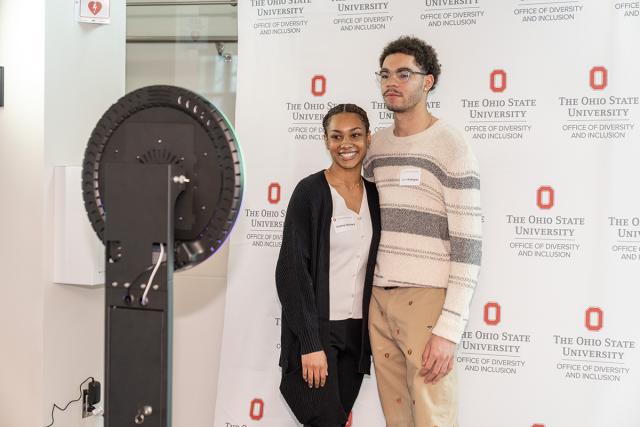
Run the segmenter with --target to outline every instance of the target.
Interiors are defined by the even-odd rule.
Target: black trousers
[[[358,372],[358,363],[361,353],[362,319],[348,319],[330,322],[330,343],[329,348],[325,349],[328,363],[328,376],[325,386],[319,389],[309,388],[299,373],[299,381],[304,382],[304,396],[300,396],[303,400],[307,400],[312,406],[314,401],[318,403],[303,421],[305,427],[339,427],[344,426],[355,402],[360,389],[364,374]]]

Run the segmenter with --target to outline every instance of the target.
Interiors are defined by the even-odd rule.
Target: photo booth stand
[[[111,107],[96,125],[88,144],[83,165],[83,195],[86,209],[93,228],[106,246],[105,313],[105,427],[167,427],[171,425],[172,331],[172,291],[173,273],[197,265],[217,251],[228,236],[240,210],[243,183],[241,157],[232,127],[223,115],[205,99],[184,89],[168,86],[150,86],[128,94]]]

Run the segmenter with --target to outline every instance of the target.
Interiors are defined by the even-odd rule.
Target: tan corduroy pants
[[[386,289],[374,286],[369,313],[369,330],[378,389],[387,427],[457,427],[457,381],[455,368],[435,385],[424,383],[424,377],[419,375],[422,364],[422,353],[442,310],[446,290],[435,288],[400,288]]]

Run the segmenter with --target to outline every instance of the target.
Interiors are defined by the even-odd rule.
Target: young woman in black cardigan
[[[329,110],[323,121],[326,146],[332,158],[331,166],[299,181],[290,199],[285,220],[282,243],[276,269],[276,286],[282,306],[282,327],[280,364],[282,371],[281,392],[297,419],[306,426],[321,427],[344,427],[357,396],[364,375],[370,372],[370,347],[367,322],[372,280],[380,234],[380,220],[378,194],[374,184],[361,179],[361,166],[371,139],[367,113],[354,104],[340,104]]]

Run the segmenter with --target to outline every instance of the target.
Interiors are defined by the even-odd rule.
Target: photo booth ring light
[[[104,242],[105,220],[109,208],[104,199],[105,167],[107,163],[154,164],[172,164],[180,167],[188,184],[176,201],[174,221],[174,271],[184,270],[199,264],[218,250],[229,235],[239,213],[243,188],[242,158],[232,126],[221,112],[206,99],[188,90],[171,86],[148,86],[129,93],[108,109],[97,124],[91,135],[85,153],[82,172],[82,185],[85,207],[92,226],[100,239]],[[118,246],[107,247],[108,263],[120,256]]]

